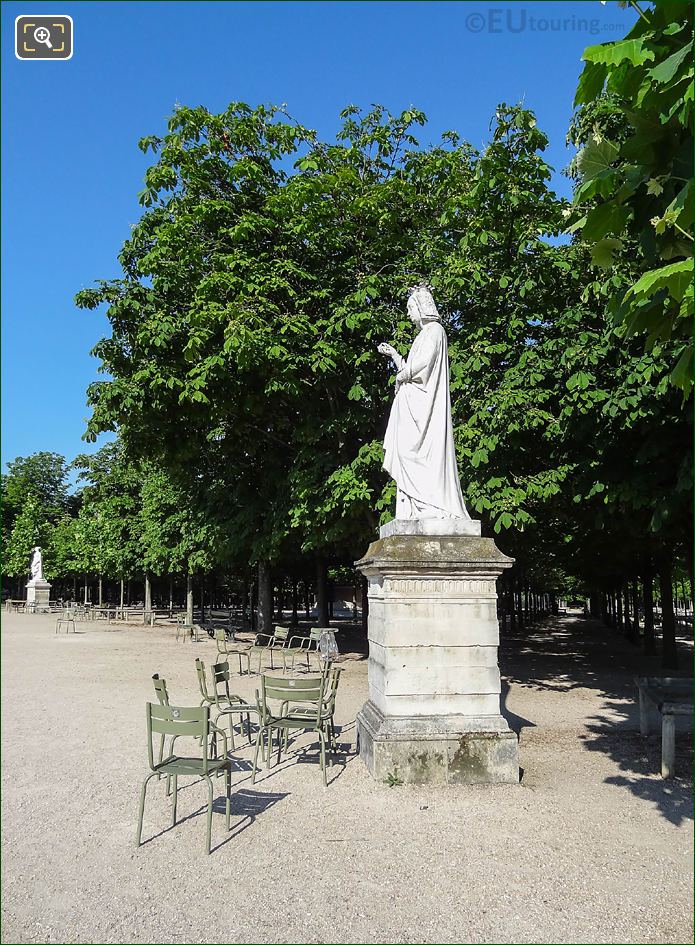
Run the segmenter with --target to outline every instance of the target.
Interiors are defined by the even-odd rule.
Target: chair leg
[[[211,833],[212,825],[213,803],[213,784],[210,776],[205,776],[208,784],[208,798],[207,821],[207,847],[206,847],[208,856],[211,852]]]
[[[173,781],[172,804],[172,826],[176,825],[177,807],[177,775],[173,775]]]
[[[145,802],[146,792],[147,786],[150,780],[154,776],[151,773],[145,780],[142,787],[140,799],[137,831],[136,840],[136,846],[139,847],[141,843],[141,837],[143,822]]]
[[[252,773],[252,783],[255,783],[255,779],[257,770],[257,765],[259,748],[261,743],[262,736],[265,734],[263,726],[259,724],[259,729],[257,734],[256,743]]]
[[[233,714],[229,712],[230,736],[231,748],[234,749],[235,747],[234,731]]]
[[[247,732],[249,744],[252,744],[251,723],[250,717],[250,713],[246,713],[247,725]]]
[[[326,760],[325,757],[325,735],[323,731],[319,728],[320,750],[320,760],[323,777],[324,787],[327,787]]]
[[[225,773],[226,801],[226,828],[228,832],[230,829],[231,807],[231,771],[228,766]]]

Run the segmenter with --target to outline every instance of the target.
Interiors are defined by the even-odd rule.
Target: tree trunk
[[[77,602],[77,579],[75,575],[73,577],[73,591],[72,598],[75,603]]]
[[[194,594],[193,577],[191,573],[186,574],[186,624],[193,624],[194,614]]]
[[[515,607],[517,615],[517,622],[520,630],[524,630],[524,616],[522,604],[522,594],[518,578],[515,582],[515,587],[513,592],[513,596],[515,601]]]
[[[120,604],[121,610],[124,606],[125,598],[125,583],[123,577],[120,580]]]
[[[145,582],[144,595],[144,609],[146,614],[150,614],[152,607],[152,590],[149,572],[145,572],[144,578]]]
[[[173,575],[169,575],[169,602],[170,618],[173,614],[174,604],[174,580]]]
[[[88,602],[88,588],[87,577],[85,574],[84,581],[84,604],[86,605]]]
[[[252,631],[257,632],[258,630],[257,612],[258,600],[258,595],[257,582],[255,580],[251,582],[249,590],[250,598],[250,619]]]
[[[642,593],[644,616],[644,649],[646,654],[653,655],[656,651],[654,627],[653,606],[653,576],[650,563],[648,561],[644,566],[642,574]]]
[[[272,634],[273,601],[273,589],[270,565],[267,561],[258,561],[258,632],[264,634]]]
[[[329,623],[328,593],[327,574],[327,568],[325,559],[318,559],[316,564],[317,586],[317,595],[318,625],[321,627],[328,627]]]
[[[623,627],[623,609],[622,592],[620,587],[617,588],[616,595],[617,612],[616,623],[616,627],[618,631],[622,631]]]
[[[621,586],[620,592],[623,600],[623,630],[628,637],[631,633],[630,604],[629,593],[629,586],[626,581],[625,584]]]
[[[292,584],[292,603],[291,626],[296,628],[298,625],[298,583],[296,579],[293,579]]]
[[[248,625],[248,609],[250,594],[250,588],[245,576],[242,581],[241,615],[241,624],[242,628],[246,628]]]
[[[201,619],[201,622],[205,621],[205,596],[206,588],[205,575],[201,573],[200,588]]]
[[[103,606],[103,578],[101,573],[98,578],[98,606],[101,607]]]
[[[633,613],[632,630],[630,638],[632,642],[636,644],[639,640],[639,590],[638,579],[634,577],[632,584],[632,609]]]
[[[304,604],[306,619],[308,621],[310,620],[311,610],[311,606],[309,586],[310,586],[308,581],[304,580],[303,584],[304,590]]]
[[[673,606],[673,599],[671,567],[670,562],[662,564],[659,577],[662,617],[662,664],[665,669],[676,669],[678,664],[675,628],[675,618]]]

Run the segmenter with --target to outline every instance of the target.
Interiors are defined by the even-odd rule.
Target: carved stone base
[[[356,718],[359,754],[375,780],[387,780],[390,774],[406,783],[518,783],[519,778],[517,738],[501,717],[497,719],[454,716],[404,717],[385,717],[371,701],[365,704]]]
[[[489,539],[473,534],[420,534],[390,534],[374,542],[358,565],[369,581],[369,699],[357,718],[361,755],[374,777],[380,779],[394,772],[404,781],[479,782],[518,782],[517,740],[500,713],[500,678],[497,659],[499,632],[496,605],[496,578],[513,563]],[[478,522],[465,525],[472,532]]]
[[[26,586],[26,600],[28,608],[37,612],[49,612],[49,604],[51,584],[45,581],[29,581]]]

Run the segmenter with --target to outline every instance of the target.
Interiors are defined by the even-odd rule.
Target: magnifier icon
[[[50,33],[49,29],[43,26],[39,26],[34,32],[34,39],[35,41],[46,45],[49,49],[53,49],[50,39]]]

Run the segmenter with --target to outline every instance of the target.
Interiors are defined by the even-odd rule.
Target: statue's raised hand
[[[396,350],[393,346],[387,343],[381,343],[377,346],[377,350],[382,354],[391,358],[397,370],[401,370],[405,362],[403,358]]]

